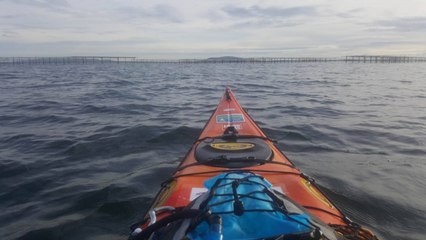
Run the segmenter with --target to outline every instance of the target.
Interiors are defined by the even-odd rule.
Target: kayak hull
[[[204,186],[205,181],[221,173],[237,171],[248,171],[262,176],[273,185],[273,189],[283,194],[306,209],[323,222],[336,228],[349,228],[353,224],[324,193],[323,194],[313,179],[302,173],[278,148],[273,141],[266,136],[255,122],[239,104],[231,90],[227,88],[216,109],[206,124],[200,136],[195,142],[182,161],[173,175],[164,182],[160,191],[155,198],[149,210],[165,206],[171,206],[177,208],[186,206],[201,194],[207,190]],[[269,159],[263,162],[255,162],[254,151],[247,158],[247,162],[254,163],[250,166],[234,167],[208,164],[210,160],[216,160],[209,158],[204,164],[197,155],[201,145],[210,145],[214,151],[219,152],[223,151],[228,153],[251,152],[246,149],[251,147],[250,143],[244,141],[244,139],[256,138],[271,151]],[[233,135],[243,139],[241,144],[227,143],[214,145],[212,139],[224,138],[228,130]],[[370,234],[363,234],[367,237],[358,239],[376,239],[374,235],[363,229]],[[165,213],[158,215],[159,220],[169,214]],[[219,159],[221,163],[230,159]],[[244,159],[237,160],[244,163]]]

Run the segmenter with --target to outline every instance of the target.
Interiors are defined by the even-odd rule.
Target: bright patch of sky
[[[317,56],[338,57],[348,55],[366,54],[377,55],[426,55],[426,0],[314,0],[296,1],[248,0],[240,1],[218,0],[188,0],[172,1],[158,0],[154,1],[126,0],[0,0],[0,56],[29,56],[110,55],[133,56],[145,58],[198,58],[228,55],[244,57]]]

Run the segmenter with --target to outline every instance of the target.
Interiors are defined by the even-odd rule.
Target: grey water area
[[[227,86],[231,87],[238,100],[270,138],[276,139],[281,150],[305,173],[313,177],[331,199],[353,220],[371,229],[384,239],[426,240],[426,146],[426,65],[422,63],[371,64],[335,62],[306,63],[148,64],[122,64],[0,65],[0,239],[127,239],[130,224],[141,219],[161,185],[174,171],[182,158],[197,138]]]

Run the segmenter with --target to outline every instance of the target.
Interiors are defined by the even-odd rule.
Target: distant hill
[[[220,57],[213,57],[206,59],[209,61],[237,61],[242,60],[242,58],[233,56],[224,56]]]

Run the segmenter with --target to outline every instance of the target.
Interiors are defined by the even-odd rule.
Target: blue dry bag
[[[259,239],[285,235],[310,234],[313,229],[310,223],[310,217],[297,209],[284,199],[279,197],[275,194],[271,184],[261,176],[248,172],[233,172],[219,175],[205,181],[204,184],[208,190],[206,199],[200,207],[209,212],[217,221],[213,221],[205,220],[201,222],[191,231],[187,233],[187,238],[194,240],[208,239],[210,240],[231,239]]]

